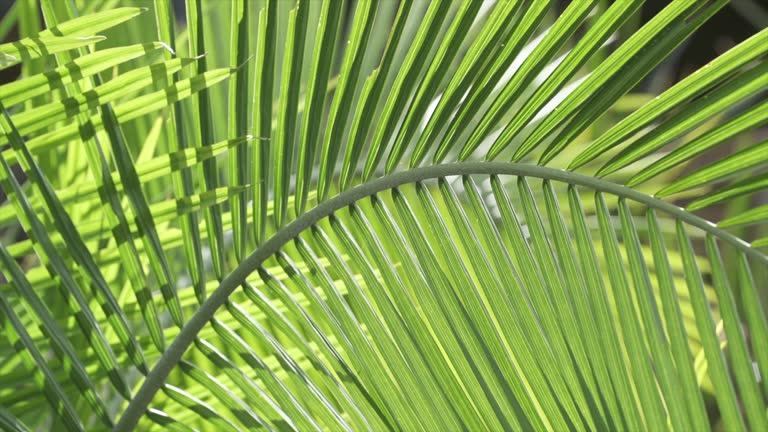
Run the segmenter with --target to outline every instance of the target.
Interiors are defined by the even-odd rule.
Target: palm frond
[[[330,345],[367,387],[382,423],[395,427],[459,427],[610,428],[658,427],[695,428],[706,417],[702,398],[687,394],[698,386],[692,352],[684,344],[673,349],[669,338],[679,345],[687,335],[679,310],[679,302],[656,212],[677,213],[683,268],[699,334],[707,355],[722,356],[707,294],[684,227],[703,229],[711,240],[719,228],[654,198],[642,198],[654,235],[654,263],[660,275],[658,289],[651,281],[627,201],[636,198],[631,190],[608,184],[595,187],[599,230],[587,228],[582,214],[571,238],[552,186],[569,179],[572,211],[581,207],[577,188],[590,188],[594,179],[545,168],[476,163],[425,168],[385,177],[344,193],[299,218],[250,257],[234,272],[199,310],[188,334],[184,328],[164,357],[194,356],[195,348],[178,349],[178,344],[190,345],[205,332],[209,318],[227,321],[227,311],[213,302],[230,303],[229,295],[255,272],[260,286],[280,286],[283,295],[269,289],[259,296],[258,305],[301,311],[281,316],[285,327],[324,329],[335,337]],[[478,180],[464,176],[463,187],[470,200],[462,203],[447,175],[474,172],[493,172],[494,198],[502,210],[502,222],[494,221],[475,184]],[[765,263],[765,257],[726,234],[723,247],[709,240],[710,255],[722,247],[738,249],[742,259]],[[750,397],[763,401],[750,367],[750,376],[731,397],[718,395],[720,405]],[[516,210],[498,177],[517,169],[521,207]],[[446,362],[455,382],[431,382],[420,361],[433,366],[439,359]],[[707,359],[715,385],[736,386],[717,356]],[[725,420],[728,427],[761,424],[761,409]],[[456,396],[440,403],[457,416],[425,417],[437,394]],[[534,199],[527,177],[542,177],[548,208],[541,208]],[[718,305],[722,301],[724,269],[710,257]],[[621,227],[613,227],[605,195],[619,196]],[[606,282],[596,261],[592,235],[598,235],[609,271]],[[510,223],[517,225],[516,246],[507,249],[499,229]],[[267,327],[274,319],[265,320],[239,336],[245,338],[256,330],[279,340]],[[601,356],[590,355],[599,341],[585,336],[591,332],[614,342],[599,344]],[[726,325],[726,338],[737,337],[736,346],[746,347],[743,333],[731,333]],[[515,250],[516,260],[526,256],[527,265],[515,266],[507,250]],[[297,351],[293,363],[316,369]],[[433,177],[441,178],[436,189],[424,182]],[[274,262],[284,272],[280,276],[267,266]],[[210,406],[228,406],[211,395]],[[672,411],[692,413],[673,419]],[[249,299],[259,292],[246,288]],[[629,256],[629,266],[623,264],[622,254]],[[564,247],[576,243],[580,252]],[[614,388],[604,384],[618,380]],[[214,335],[204,340],[215,344]],[[739,314],[732,305],[728,313]]]
[[[22,77],[0,87],[0,186],[8,198],[0,207],[0,327],[0,428],[12,430],[485,430],[768,430],[768,325],[766,320],[768,221],[764,199],[768,148],[761,134],[766,122],[766,30],[761,30],[660,94],[646,94],[642,82],[728,2],[676,0],[639,26],[643,1],[572,1],[561,12],[553,1],[360,2],[185,1],[185,13],[175,14],[170,0],[155,0],[150,8],[118,7],[113,0],[38,1],[17,5],[0,23],[0,35],[19,20],[21,40],[0,45],[0,69],[22,62]],[[31,8],[41,11],[48,29],[37,31]]]

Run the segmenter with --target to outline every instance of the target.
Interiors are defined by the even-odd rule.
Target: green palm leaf
[[[183,15],[167,0],[155,0],[150,8],[120,7],[110,0],[38,1],[16,6],[0,23],[0,35],[18,19],[21,40],[0,45],[0,68],[22,62],[22,77],[0,87],[0,172],[0,186],[8,198],[0,207],[0,376],[0,428],[11,430],[663,430],[767,430],[768,413],[768,257],[759,248],[767,246],[765,106],[758,98],[766,89],[766,30],[761,30],[658,95],[641,94],[643,82],[727,2],[675,1],[640,26],[643,1],[574,1],[558,13],[557,2],[422,2],[186,1]],[[27,16],[41,9],[47,29],[39,32]]]

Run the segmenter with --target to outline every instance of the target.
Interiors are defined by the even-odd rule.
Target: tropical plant
[[[575,0],[560,12],[551,1],[312,1],[187,0],[176,15],[168,0],[135,2],[101,0],[17,1],[0,23],[2,36],[17,22],[22,39],[0,46],[0,69],[21,63],[21,78],[0,87],[0,184],[8,199],[0,208],[2,285],[0,289],[0,428],[7,430],[488,430],[768,430],[768,326],[764,312],[768,290],[768,204],[767,103],[759,97],[768,87],[768,30],[761,31],[657,95],[644,93],[641,83],[706,21],[725,6],[727,1],[676,0],[640,26],[641,0]]]

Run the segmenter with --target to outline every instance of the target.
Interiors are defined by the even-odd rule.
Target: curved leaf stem
[[[564,170],[535,165],[501,162],[465,162],[422,167],[399,172],[369,181],[321,203],[277,232],[247,257],[228,275],[185,325],[151,371],[114,428],[116,432],[132,431],[173,368],[204,326],[238,286],[267,259],[306,229],[338,210],[368,196],[406,184],[441,177],[478,174],[495,175],[512,175],[560,181],[573,185],[582,186],[635,201],[668,214],[679,220],[696,227],[730,244],[760,262],[768,264],[768,257],[737,237],[684,209],[627,187],[604,180]]]

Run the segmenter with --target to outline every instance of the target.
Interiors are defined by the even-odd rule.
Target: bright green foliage
[[[558,12],[554,1],[422,1],[187,0],[182,14],[171,0],[135,0],[140,9],[114,0],[18,0],[0,23],[0,36],[18,21],[21,40],[0,45],[0,69],[21,63],[22,76],[0,88],[0,187],[7,197],[0,210],[0,430],[164,430],[189,431],[290,430],[768,430],[768,239],[766,102],[754,98],[768,90],[768,30],[762,30],[658,95],[643,93],[645,80],[659,79],[657,67],[728,2],[676,0],[639,26],[643,1],[574,1]],[[46,30],[37,29],[37,11],[42,11]]]

